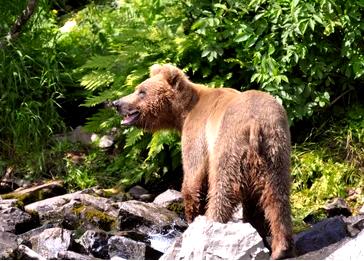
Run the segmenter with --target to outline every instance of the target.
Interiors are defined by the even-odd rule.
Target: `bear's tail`
[[[247,156],[249,165],[250,165],[251,170],[256,169],[254,170],[258,170],[262,165],[261,151],[262,141],[262,132],[261,127],[257,121],[253,120],[252,120],[249,125],[249,147]]]

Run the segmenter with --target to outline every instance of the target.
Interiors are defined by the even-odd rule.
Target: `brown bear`
[[[271,257],[275,260],[293,255],[292,225],[290,203],[290,135],[286,112],[282,106],[269,94],[254,90],[242,92],[228,88],[211,89],[205,86],[192,83],[180,69],[171,65],[166,65],[152,65],[150,72],[150,78],[138,85],[133,93],[113,102],[113,104],[124,118],[121,124],[137,126],[146,130],[155,131],[162,129],[175,129],[181,131],[182,141],[182,158],[184,174],[182,188],[185,207],[185,215],[188,222],[192,222],[197,215],[205,213],[208,218],[218,222],[228,222],[240,201],[243,206],[243,221],[251,223],[265,240],[267,236],[272,236]],[[207,189],[207,206],[200,199]]]

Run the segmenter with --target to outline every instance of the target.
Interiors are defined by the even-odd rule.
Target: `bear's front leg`
[[[185,216],[188,223],[192,222],[196,216],[204,214],[205,210],[205,199],[207,192],[208,161],[206,150],[206,148],[202,139],[194,138],[190,136],[186,136],[182,135],[182,153],[184,177],[183,176],[182,193],[184,198]]]
[[[207,173],[204,168],[197,171],[184,174],[184,178],[182,186],[182,192],[184,199],[185,216],[188,223],[192,222],[196,216],[204,214],[205,210],[205,206],[206,204],[204,199],[207,189],[206,185]]]

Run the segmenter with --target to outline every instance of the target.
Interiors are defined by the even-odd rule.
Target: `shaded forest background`
[[[254,0],[250,1],[152,0],[75,1],[65,0],[0,0],[0,175],[4,176],[10,170],[14,176],[30,180],[51,179],[63,179],[72,190],[98,185],[106,187],[142,184],[152,189],[165,188],[166,184],[178,185],[182,177],[179,134],[163,130],[153,135],[134,128],[122,128],[117,113],[107,106],[108,102],[132,91],[137,84],[147,78],[149,67],[155,63],[172,63],[183,69],[192,81],[206,84],[213,88],[227,86],[239,90],[258,89],[272,93],[287,110],[291,126],[293,149],[292,162],[293,190],[292,200],[294,215],[297,220],[318,209],[327,201],[336,197],[351,198],[350,203],[353,208],[363,204],[364,170],[364,1],[314,0]],[[95,144],[90,146],[72,143],[59,137],[80,125],[88,131],[101,135],[113,133],[116,142],[111,150],[104,151]],[[80,160],[75,161],[70,155],[78,155]]]

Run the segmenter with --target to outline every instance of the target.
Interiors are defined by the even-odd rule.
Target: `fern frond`
[[[125,81],[125,84],[126,88],[133,88],[143,80],[148,74],[147,68],[143,68],[141,69],[137,69],[132,71],[127,77]]]
[[[159,131],[155,133],[154,133],[152,138],[149,144],[148,145],[149,150],[148,155],[146,161],[152,159],[163,150],[165,144],[170,146],[175,144],[178,143],[178,137],[175,132],[171,131]]]
[[[125,148],[131,147],[133,146],[143,137],[144,133],[142,130],[136,128],[132,128],[127,130],[126,129],[127,134],[126,139],[126,143],[124,147]]]
[[[83,69],[107,69],[112,68],[115,62],[115,60],[119,57],[116,55],[110,55],[104,56],[96,55],[98,56],[94,56],[87,60],[86,63],[82,66],[80,67]]]
[[[94,96],[86,97],[86,101],[80,106],[90,107],[93,107],[101,103],[114,100],[118,98],[126,95],[126,92],[120,91],[118,90],[108,89],[103,91],[96,96],[97,95]]]
[[[81,85],[85,87],[85,89],[92,91],[93,91],[101,87],[107,86],[107,85],[111,84],[114,80],[115,75],[111,72],[102,70],[103,71],[93,71],[90,73],[83,76],[81,80]]]
[[[91,132],[102,133],[103,131],[111,129],[113,127],[120,125],[120,118],[114,110],[109,108],[103,108],[105,109],[101,109],[96,113],[87,119],[87,121],[84,127],[87,131]]]

